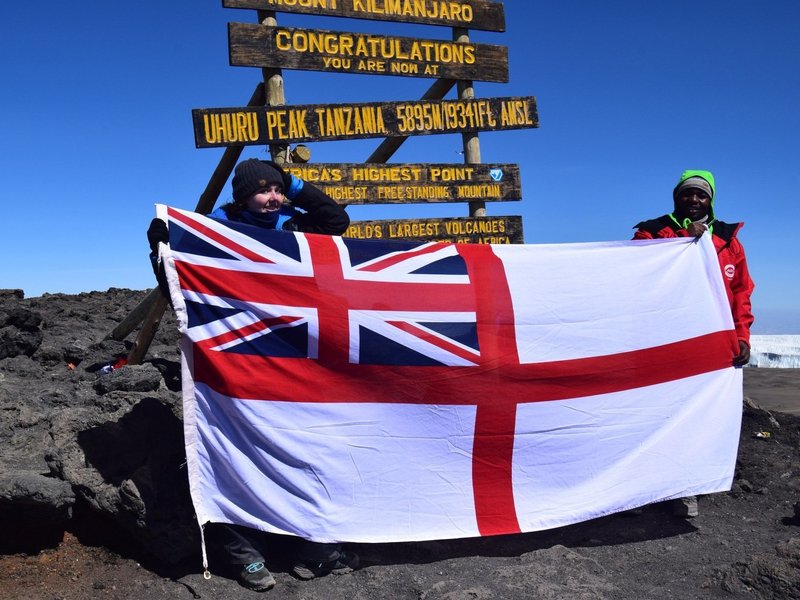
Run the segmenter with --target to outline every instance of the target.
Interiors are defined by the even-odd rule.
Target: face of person
[[[675,201],[675,206],[676,212],[679,218],[688,218],[693,221],[697,221],[705,217],[709,214],[711,204],[711,200],[707,193],[697,188],[688,188],[680,191]]]
[[[246,200],[247,209],[253,212],[258,213],[273,212],[280,209],[284,199],[281,185],[277,184],[270,184],[270,185],[256,192]]]

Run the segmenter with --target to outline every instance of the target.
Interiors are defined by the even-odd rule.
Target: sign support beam
[[[403,137],[387,137],[364,162],[368,163],[383,163],[388,161],[391,157],[408,138],[409,136]],[[436,100],[443,99],[456,83],[455,80],[445,79],[437,79],[430,87],[421,98],[421,100]]]
[[[480,146],[478,132],[462,132],[462,138],[464,157],[465,164],[477,164],[481,162]],[[475,94],[474,85],[472,81],[463,80],[459,80],[457,84],[458,95],[459,99],[475,99]],[[469,217],[482,217],[486,216],[486,212],[485,203],[480,201],[469,202]],[[467,30],[460,28],[453,28],[453,41],[469,43],[469,35]]]

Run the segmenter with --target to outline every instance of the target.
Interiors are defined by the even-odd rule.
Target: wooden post
[[[116,326],[104,339],[112,339],[118,341],[124,340],[145,318],[150,308],[156,301],[158,296],[162,295],[159,287],[155,287],[148,294],[128,315],[125,319]]]
[[[467,164],[475,164],[481,162],[479,138],[477,132],[462,132],[462,139],[464,154],[464,162]],[[459,99],[473,99],[475,96],[473,81],[459,80],[457,84],[458,95]],[[485,203],[481,201],[474,201],[469,203],[469,217],[481,217],[486,216],[486,212]],[[469,38],[468,30],[461,28],[453,28],[453,40],[460,43],[469,43]]]
[[[156,288],[159,292],[156,297],[155,301],[148,312],[141,329],[128,355],[128,364],[135,365],[140,365],[157,331],[164,313],[168,305],[168,301],[160,291],[160,289]]]
[[[280,106],[285,105],[285,99],[284,82],[281,68],[262,68],[266,97],[265,104],[269,106]],[[269,150],[272,160],[280,165],[290,162],[289,148],[288,144],[274,144],[269,146]],[[269,26],[277,26],[277,20],[274,11],[267,11],[257,10],[258,19],[262,25]]]

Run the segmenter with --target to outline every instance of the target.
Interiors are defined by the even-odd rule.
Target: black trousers
[[[213,528],[213,538],[222,548],[224,555],[223,560],[230,564],[244,565],[255,562],[265,562],[264,535],[261,531],[243,526],[216,523],[208,526]],[[318,543],[294,537],[292,544],[295,559],[302,562],[316,563],[334,560],[338,554],[340,545],[335,543]]]

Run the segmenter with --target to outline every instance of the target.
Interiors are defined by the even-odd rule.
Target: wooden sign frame
[[[517,201],[521,199],[520,168],[515,164],[467,164],[461,163],[391,164],[337,163],[287,163],[283,168],[306,181],[311,182],[339,203],[345,205],[381,204],[442,203],[480,201]]]
[[[309,133],[304,111],[314,110],[318,130],[323,117],[329,122],[322,139],[386,138],[367,160],[387,160],[402,142],[412,135],[462,132],[465,165],[481,164],[477,132],[538,127],[538,115],[535,96],[476,100],[472,80],[480,78],[475,76],[457,80],[458,101],[442,100],[457,79],[439,76],[420,101],[390,103],[387,120],[383,120],[381,104],[331,105],[313,105],[285,108],[281,69],[264,67],[264,87],[259,85],[249,103],[254,109],[197,109],[192,111],[196,147],[225,147],[225,151],[197,207],[197,211],[208,212],[230,174],[243,145],[268,144],[273,159],[282,163],[287,161],[289,143],[316,139]],[[257,9],[263,26],[277,28],[276,11],[453,26],[453,43],[470,44],[468,29],[505,30],[503,4],[489,0],[421,0],[426,15],[409,15],[386,9],[410,5],[410,0],[223,0],[224,7]],[[387,224],[387,235],[393,235],[392,222],[401,239],[425,239],[429,234],[441,238],[442,230],[455,242],[490,243],[524,243],[521,216],[485,217],[484,198],[470,202],[470,218],[462,218],[359,222],[351,223],[352,237],[366,237],[366,229],[371,223],[373,232]],[[123,339],[141,321],[143,326],[127,358],[130,365],[140,364],[154,336],[168,302],[156,287],[132,314],[112,332],[114,339]],[[214,143],[202,139],[200,126],[207,125],[216,121],[215,135],[221,135]],[[376,124],[367,132],[363,117],[358,132],[356,122],[371,110]],[[263,127],[271,136],[254,135],[253,126]],[[438,5],[437,18],[433,18],[427,7]],[[507,52],[504,48],[506,76],[508,81]],[[273,131],[279,134],[277,141],[271,139]],[[445,16],[444,6],[454,9]],[[230,136],[235,132],[238,141]]]
[[[359,239],[388,240],[412,240],[434,242],[498,244],[520,244],[524,241],[521,216],[487,216],[485,217],[469,217],[360,221],[352,222],[342,237]]]
[[[505,31],[504,7],[502,3],[489,0],[451,0],[447,1],[431,0],[422,3],[404,0],[223,0],[222,5],[227,8],[250,9],[301,14],[436,25],[470,29],[501,32]]]
[[[507,83],[509,78],[507,47],[496,45],[337,31],[292,28],[243,23],[228,23],[229,61],[232,66],[261,67],[374,75],[455,79]]]
[[[192,111],[196,147],[201,148],[252,145],[286,144],[299,142],[373,138],[521,129],[538,127],[538,116],[535,96],[448,100],[433,100],[332,104],[196,109]]]

